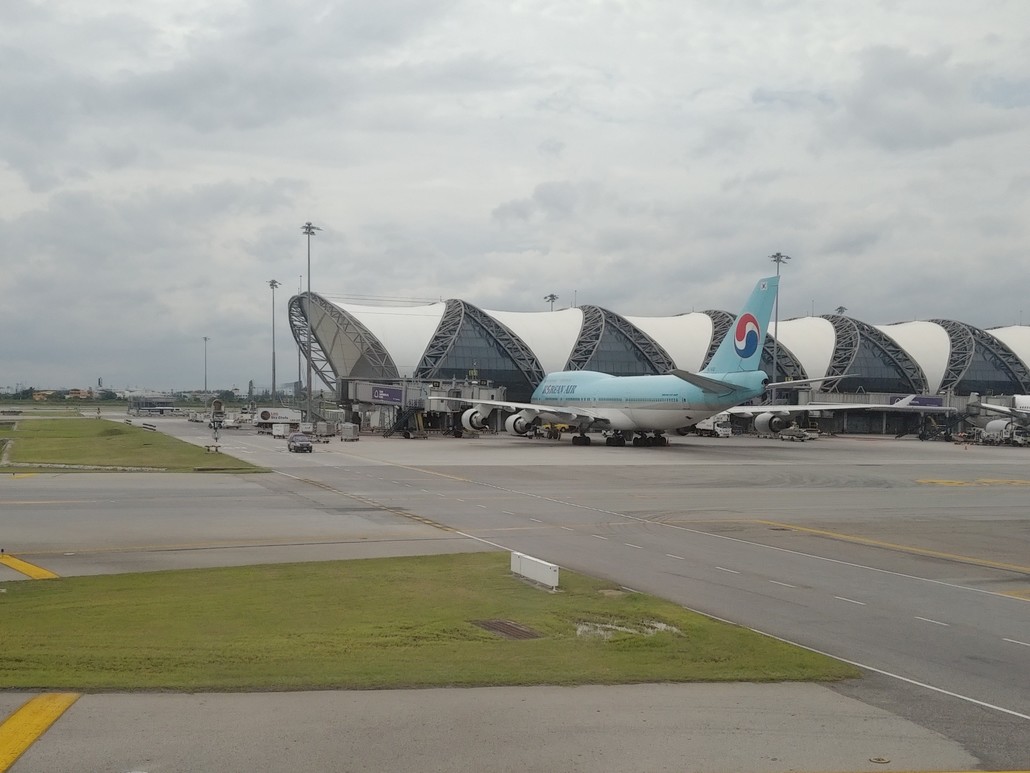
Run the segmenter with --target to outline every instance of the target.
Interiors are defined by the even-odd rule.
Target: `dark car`
[[[311,453],[313,450],[313,446],[309,438],[304,433],[293,433],[288,436],[287,443],[288,452],[306,452]]]

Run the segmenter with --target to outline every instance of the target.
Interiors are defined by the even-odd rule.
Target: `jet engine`
[[[790,416],[782,416],[771,413],[764,413],[755,417],[754,423],[756,431],[760,434],[770,435],[774,435],[790,427],[792,423]]]
[[[487,417],[482,415],[476,408],[470,408],[463,412],[461,419],[463,427],[468,431],[480,431],[487,429],[486,421]]]
[[[511,434],[524,435],[530,430],[530,424],[521,413],[516,413],[507,418],[504,425],[505,431]]]

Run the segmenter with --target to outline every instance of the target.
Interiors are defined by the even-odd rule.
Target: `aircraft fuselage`
[[[532,395],[532,402],[540,406],[553,405],[559,410],[551,416],[542,410],[539,415],[542,422],[561,422],[561,409],[576,408],[587,411],[595,417],[594,422],[582,422],[581,426],[596,424],[615,430],[632,431],[664,431],[692,425],[727,408],[761,395],[764,389],[765,374],[760,371],[749,371],[733,374],[708,374],[715,378],[733,384],[734,388],[719,394],[708,392],[673,375],[657,376],[616,376],[590,371],[566,371],[548,375]]]

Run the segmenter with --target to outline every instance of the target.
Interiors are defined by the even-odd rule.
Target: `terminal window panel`
[[[606,326],[598,345],[584,369],[620,376],[637,375],[653,375],[657,373],[657,369],[626,337],[616,330]]]
[[[1004,365],[994,357],[987,354],[978,346],[974,352],[969,365],[956,386],[956,394],[967,395],[973,391],[983,395],[996,394],[1014,394],[1022,392],[1023,388],[1019,381],[1015,379]]]
[[[841,392],[854,392],[909,393],[913,391],[913,386],[903,370],[880,348],[871,344],[864,338],[860,340],[856,355],[848,370],[848,374],[858,374],[854,377],[843,379],[838,387]]]
[[[507,399],[515,401],[527,401],[534,388],[509,354],[490,336],[480,330],[478,325],[467,324],[458,332],[450,349],[433,373],[433,378],[448,379],[453,377],[459,379],[471,378],[488,381],[507,387]]]

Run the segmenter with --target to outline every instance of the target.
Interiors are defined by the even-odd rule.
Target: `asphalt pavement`
[[[87,695],[80,698],[10,770],[371,770],[420,768],[431,770],[633,770],[762,771],[1030,769],[1030,518],[1025,507],[1030,451],[884,439],[830,438],[797,445],[757,439],[677,439],[666,449],[616,449],[506,437],[363,440],[317,444],[313,454],[287,454],[284,442],[245,432],[222,435],[222,450],[276,470],[265,475],[43,474],[0,479],[1,546],[62,575],[494,549],[517,549],[857,663],[868,676],[838,685],[671,685],[239,695]],[[210,431],[180,419],[159,418],[159,429],[203,446]],[[0,714],[7,716],[31,695],[0,692]],[[0,565],[0,582],[21,576]]]

